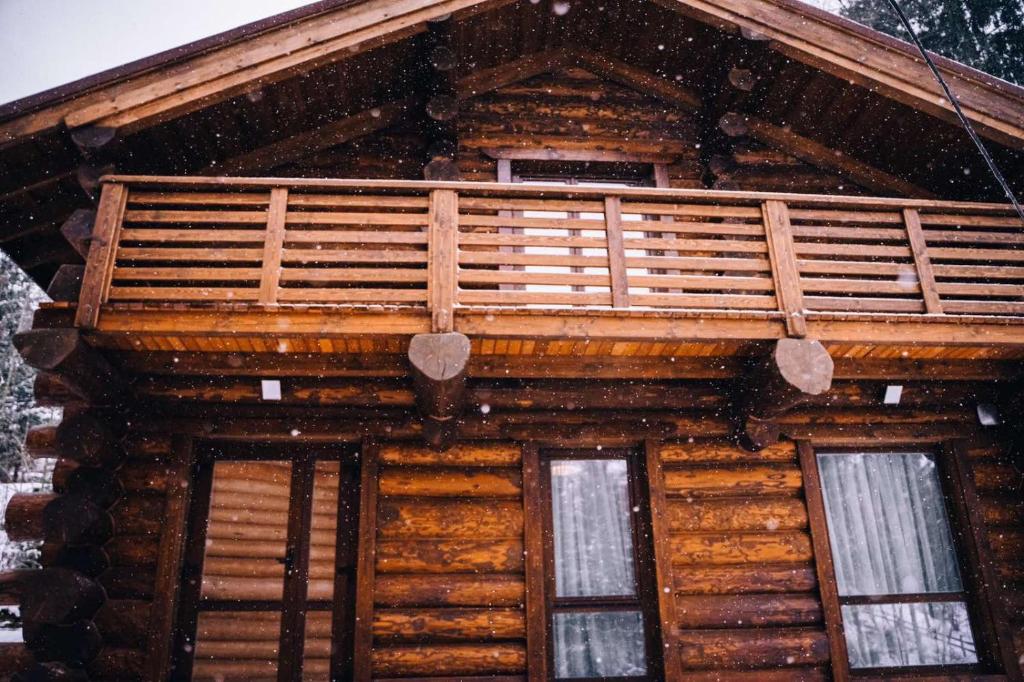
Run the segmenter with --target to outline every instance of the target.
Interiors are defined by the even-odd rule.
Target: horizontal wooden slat
[[[404,290],[400,289],[362,288],[337,288],[333,289],[319,288],[281,288],[278,292],[278,300],[282,302],[350,303],[412,302],[426,302],[426,289],[414,289]]]
[[[425,283],[427,279],[427,270],[423,269],[379,268],[303,268],[287,267],[282,270],[281,279],[282,283],[295,282],[392,282]]]
[[[424,232],[363,231],[336,231],[314,230],[304,231],[288,230],[285,235],[285,244],[328,243],[351,244],[409,244],[426,245],[428,235]]]
[[[127,228],[122,231],[121,236],[122,243],[126,241],[153,242],[241,242],[262,243],[265,238],[265,232],[261,230],[249,230],[227,229],[218,230],[202,229],[153,229]]]
[[[180,267],[127,267],[119,266],[114,269],[113,276],[114,280],[139,280],[182,281],[211,280],[222,281],[259,280],[261,273],[259,268]]]

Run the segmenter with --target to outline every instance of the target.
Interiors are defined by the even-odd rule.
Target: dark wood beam
[[[825,347],[819,341],[789,338],[777,341],[769,354],[753,361],[746,375],[738,382],[736,403],[738,411],[740,441],[744,447],[756,451],[778,442],[780,435],[779,417],[796,407],[825,394],[832,386],[834,363]]]
[[[119,371],[112,367],[98,351],[84,342],[78,329],[34,329],[17,334],[14,339],[14,345],[28,365],[38,370],[59,374],[82,395],[88,396],[98,404],[117,402],[125,398],[124,393],[125,382]]]
[[[470,340],[460,333],[417,334],[411,340],[408,353],[416,396],[416,402],[423,424],[424,437],[431,446],[440,450],[447,449],[455,439],[456,423],[465,406],[466,394],[467,367],[470,355]]]

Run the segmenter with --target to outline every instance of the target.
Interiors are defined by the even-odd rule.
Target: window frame
[[[797,441],[822,606],[829,641],[832,672],[836,681],[890,677],[933,679],[943,675],[999,674],[1005,672],[1007,663],[1001,647],[1005,646],[994,619],[992,591],[996,584],[991,579],[991,555],[983,535],[985,531],[977,510],[977,495],[966,464],[963,443],[956,441],[865,446],[862,441],[816,447],[809,441]],[[839,596],[818,462],[818,454],[837,455],[862,453],[927,454],[934,458],[943,495],[948,524],[962,583],[960,592],[889,595]],[[917,603],[922,602],[956,602],[965,603],[978,661],[971,664],[851,668],[841,610],[843,605],[866,604]]]
[[[179,580],[181,595],[171,666],[170,680],[192,680],[199,613],[210,611],[274,611],[280,613],[280,624],[277,677],[279,681],[300,682],[305,658],[306,612],[327,611],[331,613],[332,647],[330,679],[347,679],[354,662],[355,596],[360,507],[360,464],[357,447],[349,442],[325,446],[261,444],[239,442],[201,441],[195,444],[196,454],[190,477],[194,490],[188,514],[184,553]],[[215,464],[221,461],[286,461],[291,464],[286,551],[294,557],[284,570],[281,600],[221,600],[205,598],[201,595],[207,533]],[[316,464],[323,461],[339,462],[338,522],[335,549],[334,597],[330,600],[314,600],[307,597]],[[341,523],[345,509],[351,510],[345,524]],[[344,599],[337,598],[344,590]]]
[[[544,616],[547,666],[550,680],[571,680],[575,682],[596,682],[603,681],[642,682],[662,679],[662,651],[654,550],[643,453],[630,448],[543,448],[539,450],[541,512],[543,531]],[[552,461],[571,460],[606,460],[621,459],[626,461],[628,501],[631,509],[638,508],[638,512],[631,513],[631,536],[633,544],[634,577],[636,590],[635,596],[557,597],[555,579],[551,468]],[[554,614],[561,613],[612,612],[639,611],[643,617],[646,671],[644,676],[620,677],[562,678],[555,677],[554,639],[552,635]]]

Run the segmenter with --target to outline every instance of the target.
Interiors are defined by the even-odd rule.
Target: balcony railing
[[[340,306],[391,305],[416,307],[431,315],[435,330],[450,330],[458,310],[466,308],[545,308],[682,311],[726,311],[784,320],[789,335],[803,336],[808,315],[864,313],[906,316],[1024,316],[1024,228],[1007,205],[717,191],[389,181],[112,177],[105,182],[77,318],[79,325],[95,328],[105,307],[115,304],[181,304],[240,303],[258,307],[300,304]]]

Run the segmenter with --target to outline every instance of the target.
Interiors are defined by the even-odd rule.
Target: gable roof
[[[328,0],[267,19],[0,107],[0,146],[61,126],[73,129],[88,126],[117,129],[123,133],[175,117],[251,89],[348,57],[381,43],[396,40],[421,30],[424,22],[455,12],[462,16],[509,4],[511,0]],[[789,57],[946,120],[953,120],[953,110],[913,46],[874,30],[794,0],[650,0],[654,3],[732,33],[741,32],[748,37],[767,39],[772,48]],[[1006,146],[1024,149],[1024,89],[947,59],[934,56],[978,131]]]

